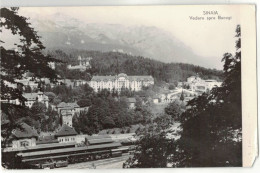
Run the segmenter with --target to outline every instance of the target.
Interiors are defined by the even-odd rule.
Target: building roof
[[[112,136],[106,135],[97,135],[95,136],[87,136],[86,138],[90,145],[96,144],[107,143],[112,143],[113,141],[111,137]]]
[[[23,96],[25,98],[29,101],[30,100],[36,100],[38,95],[37,93],[24,93]]]
[[[120,77],[124,77],[130,80],[131,81],[152,81],[154,80],[152,76],[127,76],[126,74],[122,73],[118,74],[120,75],[112,76],[93,76],[91,80],[92,81],[113,81]]]
[[[59,131],[57,132],[56,132],[55,136],[57,137],[66,136],[70,136],[77,135],[77,133],[74,128],[67,126],[69,125],[63,124]]]
[[[78,108],[80,107],[77,103],[73,102],[74,103],[68,103],[62,102],[58,104],[57,107],[60,108],[67,109],[65,108],[69,109]]]
[[[54,148],[69,147],[67,146],[75,147],[76,143],[77,142],[70,142],[68,143],[55,143],[41,144],[35,143],[38,145],[34,146],[28,146],[25,148],[4,148],[3,151],[6,152],[11,152],[22,151],[26,151],[31,150],[33,153],[33,150],[46,149],[53,150]]]
[[[43,93],[44,92],[40,92],[36,93],[24,93],[23,96],[25,98],[29,101],[36,101],[38,97],[38,95],[39,95],[43,94],[43,100],[47,100],[46,101],[48,100],[48,96],[44,95]]]
[[[47,136],[43,136],[39,137],[37,141],[36,140],[36,145],[44,144],[57,143],[59,142],[57,139],[56,140],[54,135],[49,135]]]
[[[88,141],[89,140],[102,139],[107,138],[111,138],[111,136],[107,135],[91,135],[93,136],[88,136],[86,137]]]
[[[106,149],[120,147],[121,145],[121,143],[111,143],[107,144],[95,145],[84,147],[77,147],[61,149],[52,150],[38,151],[34,152],[18,153],[17,155],[22,157],[35,156],[42,155],[40,156],[52,154],[54,155],[56,154],[63,153],[76,152],[87,151],[97,149]]]
[[[72,111],[67,109],[62,109],[60,113],[61,113],[62,116],[72,116]]]
[[[133,97],[131,98],[127,98],[128,102],[131,103],[136,103],[136,99]]]
[[[102,139],[94,139],[88,140],[88,143],[91,145],[105,143],[111,143],[114,141],[110,138],[104,138]]]
[[[31,138],[33,137],[38,138],[38,134],[37,131],[27,124],[25,123],[20,124],[21,126],[21,128],[16,128],[16,129],[12,131],[12,137],[14,137],[18,139],[27,138]]]
[[[196,78],[196,76],[189,76],[191,77],[187,77],[190,78]]]
[[[151,98],[155,99],[159,99],[159,96],[154,96]]]
[[[72,107],[76,108],[80,107],[77,103],[73,102],[74,103],[67,103],[67,105]]]

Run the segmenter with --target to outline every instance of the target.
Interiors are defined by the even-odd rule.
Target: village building
[[[81,108],[80,107],[77,103],[74,102],[70,103],[60,102],[62,103],[59,103],[56,107],[58,108],[56,108],[58,113],[61,115],[61,112],[65,112],[70,111],[74,117],[75,112],[76,113],[80,113]]]
[[[78,57],[79,65],[72,66],[71,64],[66,67],[71,70],[75,70],[86,71],[84,70],[89,69],[91,68],[90,61],[92,58],[93,57],[81,58],[81,56]]]
[[[106,89],[110,91],[113,91],[113,89],[119,92],[120,92],[122,88],[126,88],[133,91],[139,91],[143,88],[141,87],[146,87],[152,85],[154,85],[154,78],[151,76],[127,76],[126,74],[122,73],[121,74],[114,76],[93,76],[93,77],[90,82],[90,85],[94,90],[96,92],[100,91],[98,90]]]
[[[45,105],[48,109],[49,103],[49,101],[48,96],[47,96],[42,92],[39,91],[38,93],[27,93],[23,94],[23,96],[26,100],[25,102],[25,106],[29,107],[30,109],[32,106],[36,101],[41,103],[45,104]]]
[[[55,62],[49,62],[48,64],[51,69],[55,70]]]
[[[160,100],[161,99],[157,96],[154,96],[153,99],[153,103],[158,104]]]
[[[71,127],[73,126],[72,121],[74,115],[73,114],[71,110],[63,110],[62,109],[61,113],[60,117],[61,115],[61,120],[62,122],[60,123],[65,124]]]
[[[77,114],[77,116],[80,112],[84,111],[87,112],[89,107],[81,107],[76,103],[75,102],[69,103],[62,102],[56,106],[56,109],[58,113],[61,117],[62,124],[65,124],[71,127],[72,127],[72,120],[75,114]]]
[[[74,82],[74,86],[77,87],[82,85],[86,85],[84,84],[89,83],[85,80],[75,80]]]
[[[132,98],[127,98],[128,108],[131,109],[135,109],[136,105],[136,100],[133,96]]]
[[[38,135],[36,130],[31,127],[27,124],[26,123],[22,123],[20,128],[17,128],[13,130],[10,139],[11,137],[12,144],[12,148],[16,148],[17,149],[27,147],[36,146],[36,140],[38,139]]]
[[[55,133],[55,136],[59,142],[60,143],[67,143],[76,142],[76,139],[77,133],[74,128],[69,126],[65,124],[63,124],[61,128]]]
[[[39,84],[35,81],[33,81],[29,78],[25,79],[23,79],[15,81],[23,85],[23,88],[28,87],[30,87],[32,91],[33,90],[39,89],[38,88]]]
[[[192,76],[188,78],[187,77],[187,81],[186,84],[189,85],[190,89],[193,91],[200,93],[207,92],[211,90],[212,88],[216,87],[220,87],[222,83],[212,79],[204,80],[197,76]]]

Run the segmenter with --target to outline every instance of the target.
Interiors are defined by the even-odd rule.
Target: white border
[[[194,1],[190,0],[139,0],[141,1],[135,0],[0,0],[0,7],[7,6],[81,6],[85,5],[92,6],[97,5],[95,6],[118,5],[158,5],[189,4],[227,4],[242,4],[240,3],[249,4],[254,4],[258,5],[260,1],[254,0],[198,0]],[[219,168],[215,169],[211,168],[198,168],[194,169],[174,169],[175,172],[181,171],[182,172],[192,171],[193,172],[220,172],[218,171],[225,172],[241,172],[241,169],[237,168]],[[254,171],[255,172],[260,172],[260,163],[259,159],[253,167],[257,169],[252,169],[246,168],[242,170],[250,172]],[[163,171],[165,172],[170,171],[174,170],[166,170],[154,169],[152,170],[142,169],[142,171]],[[259,27],[259,12],[257,12],[257,32]],[[257,76],[258,82],[260,74],[257,68]],[[126,172],[132,170],[116,170],[121,172],[122,171]],[[256,47],[259,53],[260,46]],[[258,60],[257,65],[259,68],[260,63]],[[259,42],[259,37],[257,37],[257,41]],[[109,172],[113,170],[111,170],[105,170]],[[260,88],[258,84],[258,91]],[[260,102],[257,106],[259,107]],[[258,121],[259,123],[259,118]]]

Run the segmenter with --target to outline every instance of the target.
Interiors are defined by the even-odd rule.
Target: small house
[[[27,124],[26,123],[22,123],[21,125],[20,123],[20,127],[18,127],[12,131],[11,139],[12,143],[12,148],[19,148],[32,146],[36,146],[36,141],[38,138],[38,134],[36,130]]]
[[[127,98],[128,106],[129,109],[135,109],[136,99],[134,98]]]
[[[76,137],[77,133],[74,128],[69,126],[65,124],[63,124],[61,128],[55,133],[55,136],[59,142],[59,143],[63,143],[76,142]]]

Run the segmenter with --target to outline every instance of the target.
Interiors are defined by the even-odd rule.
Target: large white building
[[[120,92],[122,88],[125,88],[130,89],[133,91],[140,91],[144,85],[145,86],[154,85],[154,78],[151,76],[127,76],[126,74],[122,73],[121,74],[114,76],[93,76],[93,77],[90,82],[90,85],[94,90],[96,93],[98,90],[107,89],[111,91],[114,89]]]
[[[192,91],[199,92],[204,92],[209,91],[213,88],[216,87],[220,87],[222,83],[212,79],[204,80],[197,76],[192,76],[188,78],[187,79],[187,83],[190,87]]]

